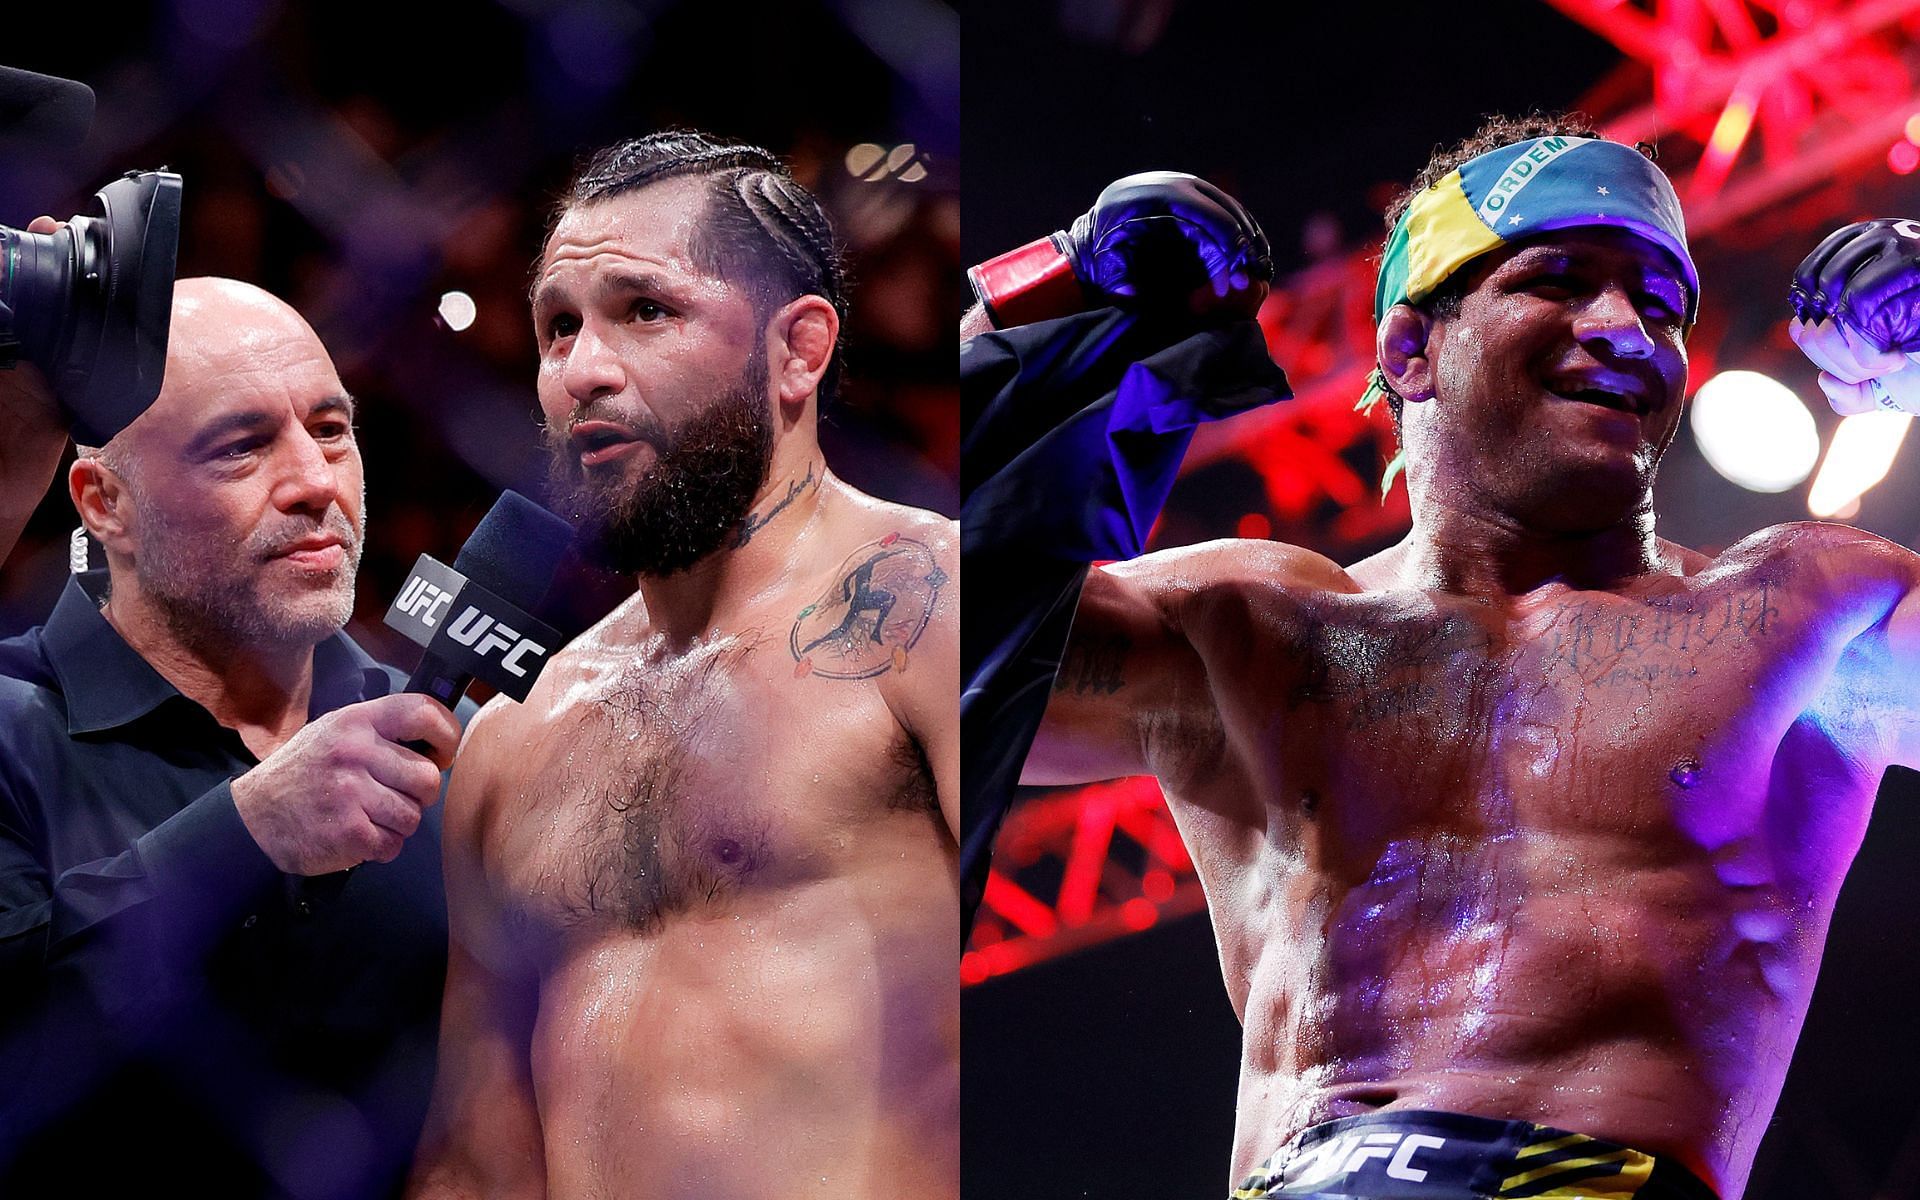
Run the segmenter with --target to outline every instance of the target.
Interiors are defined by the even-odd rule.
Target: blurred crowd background
[[[852,257],[848,382],[821,430],[829,466],[854,485],[886,498],[957,514],[957,391],[953,368],[952,289],[958,266],[959,17],[943,0],[811,0],[710,4],[681,0],[155,0],[69,15],[37,38],[12,37],[0,55],[8,65],[78,79],[95,89],[99,108],[84,144],[0,167],[0,222],[20,227],[41,212],[64,218],[120,171],[166,165],[184,176],[179,276],[224,275],[255,283],[288,301],[313,324],[359,402],[370,520],[353,635],[378,656],[410,668],[415,654],[379,622],[415,557],[424,551],[447,562],[503,487],[539,496],[544,478],[527,289],[551,203],[579,158],[603,144],[664,127],[693,127],[767,146],[821,197]],[[0,636],[39,622],[63,586],[73,519],[63,475],[0,573]],[[548,603],[556,624],[584,627],[620,599],[629,585],[574,563]]]

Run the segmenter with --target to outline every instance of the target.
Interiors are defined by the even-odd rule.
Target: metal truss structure
[[[1852,184],[1886,168],[1878,161],[1920,141],[1920,0],[1547,0],[1556,10],[1617,46],[1623,60],[1588,92],[1582,105],[1612,138],[1654,143],[1683,200],[1698,256],[1742,250],[1761,234],[1806,233],[1858,215],[1847,211]],[[1259,316],[1276,360],[1285,365],[1296,394],[1292,402],[1202,428],[1188,456],[1188,473],[1233,460],[1257,472],[1267,509],[1240,518],[1241,533],[1303,542],[1346,562],[1403,533],[1409,518],[1404,487],[1379,498],[1377,475],[1394,448],[1385,406],[1368,417],[1352,411],[1373,361],[1372,307],[1375,244],[1308,268],[1279,286]],[[1047,794],[1015,806],[999,839],[995,865],[961,970],[969,984],[1203,908],[1199,883],[1153,780],[1139,779]],[[1705,322],[1692,341],[1696,367],[1713,359],[1725,329]]]

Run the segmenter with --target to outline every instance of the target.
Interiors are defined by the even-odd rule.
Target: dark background
[[[179,275],[232,275],[289,300],[314,326],[358,400],[370,519],[353,634],[378,656],[410,668],[417,654],[378,620],[421,551],[448,561],[502,487],[539,495],[544,473],[533,383],[536,359],[525,294],[549,207],[577,160],[603,144],[667,126],[690,126],[768,146],[822,199],[853,256],[848,382],[821,430],[829,466],[855,485],[888,499],[956,513],[957,413],[949,287],[958,263],[958,16],[941,0],[708,4],[670,0],[163,0],[77,12],[31,37],[13,29],[0,56],[7,65],[80,79],[99,95],[93,130],[81,146],[0,163],[0,222],[20,227],[41,212],[64,218],[121,170],[167,164],[185,177]],[[0,636],[40,621],[62,586],[72,514],[62,477],[0,573]],[[629,585],[571,564],[556,589],[555,623],[584,627],[624,595]],[[925,178],[854,178],[845,160],[851,146],[914,143]],[[456,333],[436,317],[440,295],[456,288],[474,297],[478,320]]]
[[[1181,169],[1212,179],[1244,200],[1268,231],[1282,278],[1318,258],[1379,241],[1384,203],[1420,169],[1435,146],[1465,137],[1487,113],[1573,107],[1621,58],[1618,49],[1536,0],[1490,0],[1470,6],[979,0],[968,5],[963,46],[965,258],[973,263],[1067,225],[1113,177],[1148,169]],[[1239,1040],[1204,916],[1192,916],[991,979],[964,990],[964,1193],[972,1200],[1118,1199],[1223,1196],[1227,1190]],[[1920,1048],[1914,1025],[1920,919],[1911,865],[1920,849],[1920,776],[1893,772],[1840,902],[1807,1028],[1747,1196],[1899,1199],[1920,1194],[1920,1101],[1913,1088]],[[1786,276],[1817,238],[1757,226],[1695,245],[1708,317],[1725,336],[1717,366],[1762,369],[1794,386],[1829,431],[1834,421],[1805,366],[1780,336]],[[1804,488],[1773,497],[1744,492],[1710,471],[1687,434],[1669,452],[1658,493],[1662,535],[1711,550],[1776,521],[1805,519]],[[1217,463],[1178,485],[1157,545],[1232,534],[1236,515],[1258,506],[1259,488]],[[1909,451],[1852,522],[1912,546],[1920,536],[1920,476]],[[1875,167],[1854,202],[1886,209],[1839,216],[1920,215],[1914,184]]]

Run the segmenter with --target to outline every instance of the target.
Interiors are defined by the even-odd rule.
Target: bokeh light
[[[1810,410],[1791,389],[1770,377],[1755,371],[1731,370],[1716,375],[1700,387],[1693,400],[1691,422],[1695,440],[1708,463],[1724,477],[1748,490],[1771,493],[1784,491],[1800,483],[1811,472],[1819,454],[1819,435]]]
[[[1913,419],[1909,414],[1893,412],[1873,412],[1846,417],[1837,430],[1809,494],[1808,509],[1814,517],[1847,519],[1858,511],[1858,498],[1887,475]]]
[[[464,331],[472,325],[477,314],[477,307],[472,297],[463,291],[454,290],[442,295],[438,305],[438,313],[449,329],[455,332]]]

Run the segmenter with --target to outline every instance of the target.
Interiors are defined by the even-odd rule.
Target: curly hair
[[[1545,113],[1537,111],[1519,116],[1495,115],[1488,117],[1475,132],[1455,145],[1437,148],[1409,187],[1392,199],[1383,216],[1390,234],[1417,195],[1439,183],[1462,165],[1483,153],[1524,140],[1554,136],[1593,138],[1601,136],[1590,118],[1581,113]],[[1464,271],[1455,274],[1415,307],[1431,316],[1445,320],[1457,316],[1470,274]],[[1401,435],[1403,400],[1383,377],[1382,382],[1395,427],[1396,441]],[[1636,147],[1650,159],[1655,159],[1654,147],[1644,143]]]

